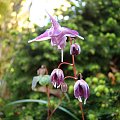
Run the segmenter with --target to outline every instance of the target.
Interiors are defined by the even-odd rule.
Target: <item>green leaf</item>
[[[12,105],[20,103],[30,102],[34,102],[43,104],[47,104],[47,101],[43,100],[39,100],[31,99],[21,99],[23,100],[19,100],[11,102],[5,106],[7,106]]]
[[[35,76],[34,78],[33,76],[32,86],[32,90],[34,90],[36,86],[38,81],[40,81],[40,80],[42,76]]]
[[[12,105],[22,103],[30,102],[34,102],[43,104],[47,104],[48,102],[44,100],[40,100],[28,99],[24,99],[20,100],[14,101],[6,105],[6,107]],[[76,120],[79,120],[74,114],[65,108],[60,106],[57,108],[68,114]]]
[[[40,85],[44,86],[49,85],[51,80],[50,75],[44,75],[44,77],[43,75],[39,81]]]
[[[76,120],[79,120],[75,115],[65,108],[60,106],[58,108],[63,111],[70,115],[71,116]]]

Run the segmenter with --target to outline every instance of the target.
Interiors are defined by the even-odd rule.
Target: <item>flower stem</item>
[[[48,120],[50,120],[53,114],[60,105],[61,104],[64,97],[63,95],[60,99],[60,100],[56,107],[54,108],[49,117]]]
[[[58,69],[59,68],[62,66],[60,65],[67,64],[72,66],[73,64],[66,62],[62,62],[58,65]]]
[[[76,73],[76,69],[75,64],[74,55],[72,55],[72,61],[73,67],[74,77],[76,78],[77,74]],[[80,101],[79,103],[82,115],[82,120],[84,120],[84,115],[83,111],[82,104]],[[72,45],[72,40],[69,36],[70,41],[70,45]],[[75,80],[77,79],[75,79],[73,79]]]
[[[61,62],[63,62],[63,49],[61,49]]]
[[[79,105],[81,110],[82,116],[82,120],[84,120],[84,114],[82,106],[82,102],[79,102]]]
[[[81,73],[80,73],[77,75],[79,79],[83,79],[81,78],[83,77]]]
[[[78,76],[76,75],[76,71],[75,62],[74,55],[72,55],[72,63],[73,67],[74,77]],[[72,40],[69,36],[70,41],[70,45],[72,45]]]
[[[51,120],[49,118],[51,110],[50,112],[50,91],[49,86],[46,86],[46,90],[48,101],[48,111],[47,120]]]
[[[68,78],[71,78],[77,80],[79,78],[71,76],[66,76],[64,79],[64,80]]]

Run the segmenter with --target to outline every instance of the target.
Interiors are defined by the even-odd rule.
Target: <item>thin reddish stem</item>
[[[66,62],[61,62],[58,67],[59,69],[61,66],[61,65],[65,64],[73,66],[73,64]]]
[[[76,77],[76,69],[75,64],[74,55],[72,55],[72,59],[73,67],[74,76]]]
[[[46,90],[48,101],[48,113],[47,120],[51,120],[49,118],[51,110],[50,112],[50,91],[49,86],[46,86]]]
[[[77,74],[76,76],[76,71],[75,62],[74,55],[72,55],[72,62],[74,75],[76,78]],[[72,40],[69,36],[70,41],[70,45],[72,45]]]
[[[81,80],[82,78],[83,77],[81,73],[80,73],[76,76],[80,76],[79,77]]]
[[[54,108],[49,117],[48,120],[50,120],[52,116],[56,110],[60,105],[61,104],[64,97],[65,96],[62,96],[59,102],[55,108]]]
[[[79,78],[71,76],[66,76],[64,79],[64,80],[68,78],[71,78],[77,80]]]
[[[75,62],[74,55],[72,55],[72,61],[73,67],[74,77],[76,78],[77,75],[76,72]],[[82,115],[82,120],[84,120],[84,115],[82,105],[81,101],[79,104],[80,104],[80,107]],[[70,45],[72,45],[72,40],[69,36],[70,41]],[[75,78],[75,80],[76,80],[76,79]]]
[[[82,106],[82,102],[79,102],[79,104],[82,114],[82,120],[84,120],[84,114]]]

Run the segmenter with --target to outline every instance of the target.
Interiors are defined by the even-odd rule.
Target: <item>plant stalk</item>
[[[75,64],[75,59],[73,54],[72,56],[72,60],[73,68],[74,76],[76,79],[77,76]],[[84,120],[84,115],[83,111],[82,104],[83,103],[79,102],[80,108],[82,115],[82,120]],[[70,45],[72,45],[72,40],[69,36],[70,41]],[[77,80],[75,79],[74,79],[75,81]]]
[[[50,120],[52,116],[56,110],[60,105],[61,104],[64,97],[63,95],[60,99],[59,103],[57,105],[53,110],[50,115],[49,114],[48,120]]]
[[[66,64],[71,65],[72,67],[73,64],[66,62],[62,62],[58,65],[58,69],[60,69],[61,65]]]
[[[49,86],[46,86],[46,90],[48,101],[48,111],[47,116],[47,120],[51,120],[49,118],[51,112],[50,107],[50,91]]]
[[[63,49],[61,49],[61,62],[63,62]]]

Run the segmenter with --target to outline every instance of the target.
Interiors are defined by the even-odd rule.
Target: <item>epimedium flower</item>
[[[87,100],[90,94],[89,87],[87,83],[82,79],[79,80],[78,79],[75,83],[74,88],[74,94],[75,98],[77,98],[81,103],[82,101],[82,99],[80,98],[84,97],[84,104],[86,104],[86,100]]]
[[[76,55],[80,54],[81,50],[80,46],[77,44],[75,43],[71,45],[70,50],[70,54],[72,55]]]
[[[46,30],[45,32],[34,39],[33,40],[29,40],[28,43],[36,41],[42,41],[46,40],[51,39],[51,45],[53,46],[57,46],[59,50],[60,49],[65,49],[63,48],[67,45],[66,44],[67,37],[79,37],[80,39],[84,39],[83,37],[79,36],[79,34],[76,30],[72,30],[68,28],[64,27],[61,27],[59,23],[48,13],[48,14],[50,18],[52,23],[52,27],[51,28]]]
[[[51,74],[51,81],[53,85],[55,88],[59,88],[60,87],[63,82],[64,84],[64,74],[62,70],[57,68],[58,69],[54,69]]]

